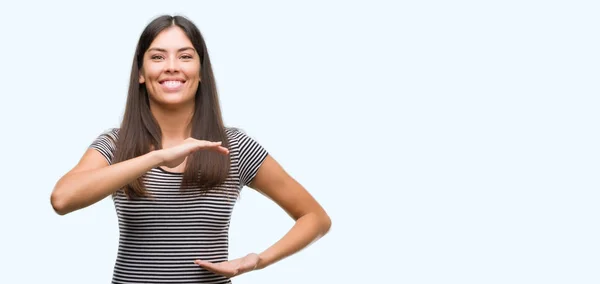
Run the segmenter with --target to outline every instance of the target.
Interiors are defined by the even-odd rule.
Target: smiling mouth
[[[170,81],[165,81],[161,82],[161,85],[163,85],[167,87],[177,87],[183,84],[185,82],[179,81],[174,81],[168,80]]]
[[[160,85],[167,90],[178,90],[185,82],[186,81],[172,80],[166,80],[160,82]]]

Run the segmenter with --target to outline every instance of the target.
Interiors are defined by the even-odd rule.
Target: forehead
[[[176,50],[180,49],[184,47],[193,47],[192,43],[185,33],[180,27],[176,26],[172,26],[160,32],[157,36],[152,42],[149,48],[159,48],[169,50]]]

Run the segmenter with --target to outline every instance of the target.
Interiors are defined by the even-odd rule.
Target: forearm
[[[59,214],[63,215],[91,205],[99,201],[113,193],[120,188],[126,185],[161,163],[159,156],[154,151],[147,154],[125,161],[98,169],[84,171],[67,174],[58,181],[53,191],[51,198],[52,205]]]
[[[301,250],[316,241],[327,233],[331,225],[331,221],[325,213],[320,214],[314,213],[309,213],[298,219],[295,224],[280,240],[263,252],[259,254],[260,260],[256,268],[257,269],[262,269],[276,262]]]

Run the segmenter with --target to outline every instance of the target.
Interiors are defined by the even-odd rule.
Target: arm
[[[55,211],[60,215],[64,215],[91,205],[99,201],[113,193],[120,188],[134,180],[152,168],[158,166],[162,161],[155,151],[126,161],[109,166],[105,158],[96,149],[88,149],[83,156],[77,165],[60,179],[56,184],[51,195],[51,203]]]
[[[286,173],[283,169],[271,156],[267,155],[249,186],[274,201],[296,221],[294,226],[278,241],[259,255],[252,253],[240,258],[228,261],[216,263],[199,259],[193,261],[198,265],[208,270],[229,277],[233,277],[257,269],[262,269],[278,261],[299,251],[326,234],[331,226],[331,220],[324,210],[317,202],[302,186]]]
[[[51,203],[54,209],[58,214],[63,215],[89,206],[101,200],[141,176],[152,168],[163,165],[174,167],[184,162],[186,157],[193,152],[201,150],[212,150],[224,154],[229,154],[228,149],[222,147],[220,142],[212,142],[188,138],[179,145],[166,149],[156,150],[129,160],[110,165],[102,155],[96,149],[88,149],[76,166],[58,181],[51,195]]]
[[[296,221],[294,226],[278,241],[266,250],[259,254],[259,262],[255,269],[262,269],[280,260],[297,252],[306,247],[326,234],[330,228],[331,224],[331,220],[325,211],[314,198],[310,195],[306,189],[289,175],[285,171],[269,154],[258,171],[256,176],[250,184],[250,187],[265,195],[276,203],[284,210]]]

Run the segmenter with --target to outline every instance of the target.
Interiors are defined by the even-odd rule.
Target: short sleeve
[[[249,185],[256,175],[258,171],[268,154],[268,152],[253,138],[240,130],[235,130],[234,135],[237,139],[239,150],[239,166],[240,182],[243,187]]]
[[[96,150],[102,154],[109,164],[112,164],[113,156],[114,158],[114,153],[116,148],[116,144],[118,132],[118,128],[114,128],[105,131],[96,138],[91,144],[89,148]]]

